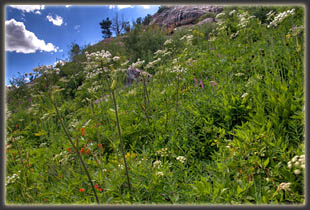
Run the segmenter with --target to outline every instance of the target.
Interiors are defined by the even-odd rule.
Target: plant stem
[[[114,90],[111,90],[114,106],[116,118],[118,133],[120,141],[121,150],[124,162],[125,168],[127,179],[128,184],[129,192],[131,192],[131,188],[129,176],[128,172],[128,168],[126,159],[125,155],[123,142],[121,136],[121,132],[119,123],[118,114],[116,99],[115,97]]]
[[[165,125],[165,129],[167,129],[168,123],[168,116],[169,112],[168,111],[168,100],[167,95],[165,95],[166,97],[165,96],[166,108],[167,112],[166,113],[166,118]]]
[[[99,204],[99,200],[91,178],[86,165],[83,160],[80,154],[78,149],[74,144],[71,137],[64,124],[61,117],[60,116],[58,109],[55,103],[52,99],[50,95],[49,95],[52,103],[55,108],[57,116],[65,133],[76,153],[79,158],[81,163],[88,178],[95,196],[97,204]]]
[[[145,76],[143,76],[143,81],[144,91],[147,101],[146,99],[147,103],[149,112],[151,112],[150,106],[149,97],[147,89],[145,80]]]
[[[176,117],[178,113],[178,109],[179,97],[179,73],[177,76],[177,88],[176,92],[177,90],[176,97],[176,113],[174,119],[174,125],[176,121]]]
[[[147,112],[143,106],[144,105],[140,104],[141,107],[143,112],[144,112],[145,116],[146,115],[149,126],[150,126],[150,123],[149,118]]]
[[[150,110],[150,106],[149,102],[148,95],[146,87],[144,75],[143,78],[143,83],[144,93],[144,97],[143,97],[144,99],[145,109],[142,110],[144,111],[148,121],[148,122],[150,126],[150,119],[148,110],[149,112]]]

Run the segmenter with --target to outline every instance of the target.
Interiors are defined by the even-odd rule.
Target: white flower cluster
[[[274,17],[273,21],[269,23],[270,24],[266,27],[268,28],[273,27],[271,26],[275,27],[285,19],[290,16],[295,14],[295,10],[293,7],[293,9],[285,11],[281,13],[280,13]]]
[[[244,98],[248,96],[248,93],[244,93],[241,97],[242,98]]]
[[[233,10],[229,12],[229,16],[231,16],[236,13],[238,12],[235,10]]]
[[[172,44],[172,39],[167,39],[164,43],[163,45],[165,46],[171,44]]]
[[[160,160],[156,160],[153,164],[153,168],[158,168],[162,166],[162,162]]]
[[[70,156],[70,154],[66,151],[64,151],[60,153],[55,155],[52,159],[52,160],[56,160],[57,162],[57,159],[59,163],[65,163],[69,160]]]
[[[12,184],[10,183],[15,183],[16,180],[20,178],[19,174],[21,173],[20,169],[17,173],[18,174],[14,174],[11,176],[7,176],[7,181],[5,185]]]
[[[187,44],[191,44],[194,36],[192,35],[185,35],[179,39],[181,40],[186,39]]]
[[[93,60],[97,61],[101,60],[107,62],[107,63],[111,61],[111,56],[112,56],[110,52],[109,51],[101,50],[102,51],[93,52],[89,54],[88,51],[85,51],[85,54],[87,61],[91,61]]]
[[[168,51],[164,53],[163,56],[164,57],[165,57],[171,54],[171,53],[172,52]]]
[[[261,80],[263,76],[259,74],[257,74],[256,78],[259,80]]]
[[[150,62],[146,65],[145,69],[148,69],[152,67],[156,64],[160,62],[161,60],[161,58],[159,58],[155,60],[151,62]]]
[[[267,18],[266,20],[270,20],[275,14],[276,13],[272,10],[270,11],[266,14]]]
[[[91,79],[97,77],[97,75],[99,75],[101,71],[101,69],[99,68],[95,68],[97,69],[90,70],[91,68],[87,69],[89,70],[91,71],[87,72],[86,77],[86,79]],[[106,72],[109,70],[106,68],[104,68],[104,71]]]
[[[238,36],[239,35],[239,31],[235,32],[237,33],[232,33],[231,35],[231,39],[232,39]]]
[[[117,61],[121,58],[119,56],[115,56],[111,59],[115,62]]]
[[[177,64],[178,62],[178,58],[174,58],[172,62],[172,64]]]
[[[148,160],[148,158],[143,158],[136,163],[141,164],[143,162],[149,161]]]
[[[63,60],[59,60],[55,62],[57,63],[54,64],[55,67],[58,63],[58,65],[63,66],[67,63],[67,62]]]
[[[143,65],[145,61],[143,59],[142,61],[138,58],[137,62],[133,63],[132,66],[134,68],[139,68]]]
[[[179,156],[175,159],[181,162],[183,164],[186,160],[187,159],[183,156]]]
[[[173,72],[180,73],[186,72],[186,69],[182,67],[179,65],[174,65],[171,71],[173,74]]]
[[[156,152],[156,154],[162,156],[160,157],[168,156],[168,148],[163,148],[159,150]]]
[[[59,74],[60,70],[59,68],[54,68],[53,65],[46,66],[44,65],[45,66],[40,66],[33,69],[34,73],[35,71],[37,76],[38,75],[41,73],[42,74],[50,74],[54,72],[57,74]]]
[[[118,56],[114,56],[112,59],[112,56],[110,52],[109,51],[101,50],[102,51],[92,52],[90,55],[87,50],[85,53],[86,59],[87,57],[87,62],[84,63],[85,65],[84,69],[87,71],[86,76],[87,79],[95,78],[98,74],[104,71],[104,72],[108,72],[110,71],[107,67],[101,66],[101,62],[105,64],[107,64],[111,62],[112,61],[117,61],[121,58]]]
[[[239,14],[237,14],[239,19],[239,24],[237,25],[241,28],[245,28],[248,24],[250,20],[251,19],[256,17],[254,16],[249,16],[248,12],[247,11]]]
[[[240,72],[238,73],[236,73],[235,76],[239,77],[244,75],[244,73]]]
[[[15,141],[17,141],[23,138],[22,136],[17,136],[15,139]]]
[[[286,183],[284,182],[282,183],[278,186],[277,191],[280,190],[289,190],[289,188],[291,184],[292,183]]]
[[[217,30],[220,31],[224,31],[227,27],[225,24],[225,22],[220,21],[218,22],[217,23],[218,27]]]
[[[163,54],[167,52],[167,49],[163,50],[158,50],[153,54],[156,56]]]
[[[134,95],[132,96],[136,95],[136,89],[131,89],[133,90],[128,91],[127,96],[132,95]]]
[[[158,176],[164,176],[164,173],[160,171],[159,171],[155,174]]]
[[[126,66],[129,62],[129,60],[127,60],[127,61],[121,64],[121,66]]]
[[[214,17],[217,19],[224,16],[226,14],[223,12],[218,14]]]
[[[298,156],[294,156],[291,161],[287,162],[289,163],[287,164],[289,169],[291,169],[294,165],[295,170],[294,171],[295,174],[297,175],[301,173],[301,170],[299,169],[305,169],[305,155],[302,155]]]

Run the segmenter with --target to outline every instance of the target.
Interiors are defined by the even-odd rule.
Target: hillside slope
[[[282,204],[305,205],[305,177],[304,116],[305,112],[304,93],[304,7],[284,7],[256,9],[233,7],[226,7],[217,16],[218,22],[175,31],[171,36],[165,35],[160,27],[154,26],[139,27],[127,35],[122,47],[118,42],[93,46],[84,49],[73,61],[54,67],[40,67],[35,70],[42,76],[31,88],[14,89],[9,94],[6,127],[6,201],[10,204],[147,204],[182,204],[273,205]],[[128,68],[137,68],[146,72],[130,85],[125,84]]]

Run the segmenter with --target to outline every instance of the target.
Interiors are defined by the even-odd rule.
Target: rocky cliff
[[[165,6],[161,8],[158,12],[153,15],[152,20],[149,25],[156,24],[162,27],[164,26],[168,28],[173,28],[191,24],[200,24],[208,22],[212,22],[215,21],[214,16],[219,13],[223,10],[222,6],[199,5],[188,5],[184,6]],[[206,17],[202,19],[201,18],[201,17]]]

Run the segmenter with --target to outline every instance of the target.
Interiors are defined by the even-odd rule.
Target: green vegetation
[[[107,43],[103,42],[85,48],[74,54],[72,62],[59,64],[55,67],[38,67],[35,71],[38,77],[32,86],[20,85],[7,93],[6,148],[6,203],[12,204],[226,204],[305,204],[305,192],[304,177],[305,171],[304,124],[304,9],[300,7],[265,8],[256,11],[249,8],[229,7],[215,17],[220,20],[215,24],[179,30],[169,37],[157,26],[139,26]],[[140,82],[135,82],[130,87],[125,86],[126,70],[131,65],[152,74],[151,79],[142,73]],[[263,16],[253,17],[252,11]]]

